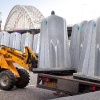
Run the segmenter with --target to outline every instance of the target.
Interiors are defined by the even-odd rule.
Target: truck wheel
[[[18,74],[19,72],[20,77],[16,83],[17,84],[15,84],[17,88],[23,88],[27,86],[29,82],[30,78],[29,77],[29,73],[24,69],[18,69],[17,67]]]
[[[9,70],[5,70],[1,72],[0,73],[0,88],[4,90],[10,90],[14,87],[15,83],[15,78],[13,73]]]

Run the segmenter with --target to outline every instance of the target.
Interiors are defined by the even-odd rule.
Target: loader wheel
[[[29,73],[24,69],[18,69],[17,67],[18,74],[19,72],[20,77],[16,83],[17,84],[15,84],[17,88],[23,88],[27,86],[29,82],[30,78],[29,77]]]
[[[15,78],[13,73],[9,70],[5,70],[1,72],[0,73],[0,88],[4,90],[10,90],[14,87],[15,83]]]

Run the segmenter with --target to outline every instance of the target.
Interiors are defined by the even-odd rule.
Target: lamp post
[[[83,9],[85,5],[86,7],[86,4],[81,4],[81,23],[83,20]]]
[[[1,11],[0,14],[0,33],[1,31],[1,25],[2,21],[1,16]]]

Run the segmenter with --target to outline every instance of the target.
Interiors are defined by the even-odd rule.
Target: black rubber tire
[[[10,90],[14,87],[15,83],[15,77],[13,73],[9,70],[5,70],[1,72],[0,73],[0,88],[4,90]],[[4,83],[4,78],[7,78],[7,83]]]
[[[15,86],[18,88],[23,88],[27,86],[29,82],[30,78],[29,73],[24,69],[18,69],[17,67],[18,74],[19,72],[20,77],[16,83]]]

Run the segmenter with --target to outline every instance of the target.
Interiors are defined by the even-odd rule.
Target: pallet
[[[75,79],[77,79],[87,81],[96,83],[100,83],[100,78],[98,77],[91,77],[80,74],[76,73],[73,75],[74,80]]]
[[[33,69],[33,73],[40,73],[53,75],[59,75],[57,76],[62,75],[71,75],[76,72],[74,69],[70,70],[68,69],[64,70],[66,69],[62,70],[64,69],[60,70],[52,70],[48,69],[50,70],[37,69]]]

